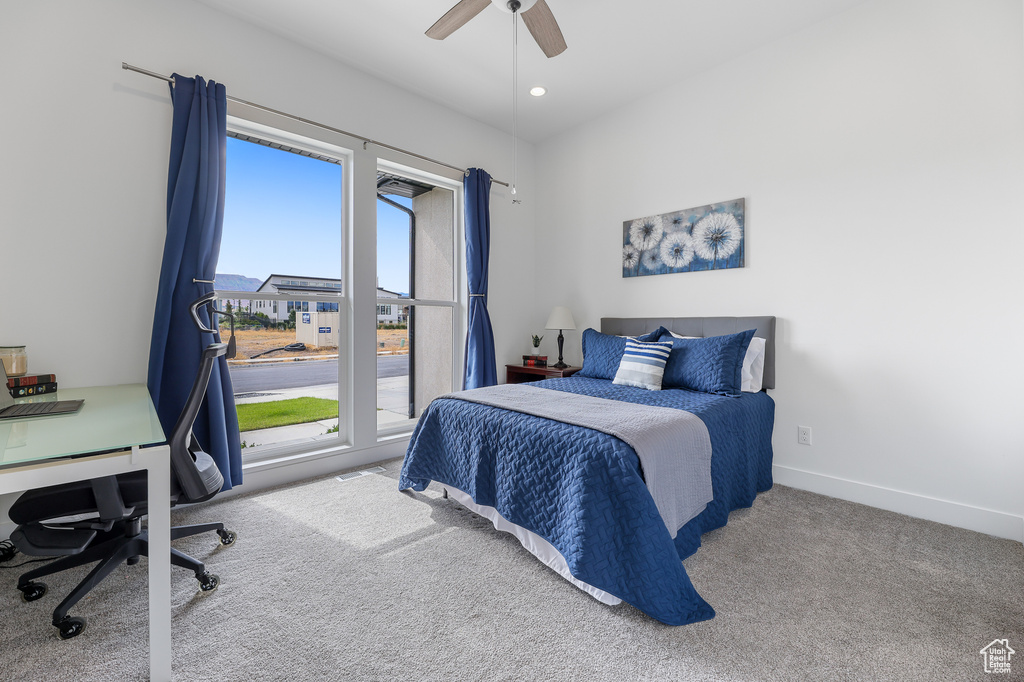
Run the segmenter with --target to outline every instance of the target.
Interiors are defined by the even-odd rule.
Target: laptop
[[[52,401],[16,404],[8,389],[8,378],[2,361],[0,361],[0,419],[18,418],[53,415],[78,412],[85,400]]]

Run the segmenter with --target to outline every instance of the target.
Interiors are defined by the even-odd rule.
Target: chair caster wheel
[[[41,598],[47,593],[47,587],[45,583],[37,581],[32,581],[23,586],[19,586],[18,588],[22,593],[22,599],[26,602],[31,602]]]
[[[208,593],[214,591],[219,587],[220,580],[218,575],[207,572],[201,575],[197,576],[200,584],[200,588],[201,592]]]
[[[56,624],[59,630],[59,637],[63,640],[70,639],[79,635],[86,629],[86,619],[79,617],[70,617],[66,616],[59,624]]]
[[[237,538],[237,534],[234,532],[226,529],[222,531],[218,531],[218,535],[220,536],[220,541],[222,546],[229,546],[233,544]]]

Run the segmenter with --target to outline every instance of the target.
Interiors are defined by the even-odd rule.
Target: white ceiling
[[[569,47],[562,55],[547,59],[519,19],[519,136],[534,143],[603,114],[688,75],[708,69],[844,11],[865,0],[547,0]],[[425,37],[424,31],[457,2],[452,0],[198,0],[204,4],[257,25],[505,131],[512,132],[512,16],[491,6],[442,42]],[[527,95],[533,85],[545,85],[549,94],[538,99]]]

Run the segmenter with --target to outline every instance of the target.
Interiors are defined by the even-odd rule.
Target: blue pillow
[[[626,346],[627,338],[598,332],[589,327],[582,335],[583,366],[576,376],[589,377],[601,379],[614,379]],[[637,337],[638,341],[657,341],[664,328],[660,328],[653,332]]]
[[[625,350],[618,369],[613,381],[614,384],[630,386],[652,390],[661,390],[664,368],[673,348],[672,343],[668,341],[658,342],[642,342],[627,338]]]
[[[661,333],[659,340],[673,342],[673,350],[666,365],[662,384],[664,388],[678,387],[708,393],[737,396],[741,394],[742,380],[742,365],[746,350],[756,330],[752,329],[743,332],[722,336],[688,339],[674,338],[667,330]]]

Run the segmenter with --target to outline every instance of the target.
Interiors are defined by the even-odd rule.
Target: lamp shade
[[[547,321],[545,328],[551,330],[557,329],[562,330],[574,330],[576,327],[571,313],[568,308],[561,306],[556,306],[552,311]]]

